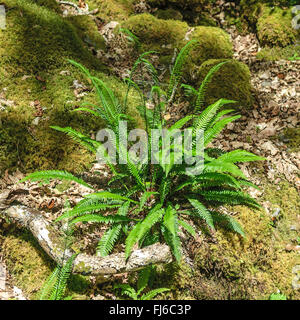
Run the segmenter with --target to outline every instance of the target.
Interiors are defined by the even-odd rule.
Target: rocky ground
[[[293,137],[288,129],[294,129],[299,128],[300,116],[300,81],[299,77],[300,69],[300,61],[286,61],[263,62],[255,58],[260,49],[260,45],[255,34],[240,35],[235,28],[223,26],[231,35],[234,46],[234,58],[247,64],[251,70],[253,91],[255,102],[253,110],[243,110],[242,117],[238,122],[229,125],[223,132],[216,141],[215,146],[228,150],[241,148],[266,157],[267,161],[263,163],[263,168],[259,168],[271,184],[278,185],[286,180],[300,191],[300,180],[299,176],[300,164],[300,152],[298,146],[293,144]],[[19,171],[11,175],[7,172],[0,181],[0,190],[11,189],[10,201],[18,201],[42,211],[49,219],[54,220],[63,209],[65,201],[68,197],[74,203],[78,202],[87,190],[81,189],[74,185],[65,186],[65,190],[60,190],[55,182],[46,187],[33,183],[16,184],[24,175]],[[127,75],[128,61],[121,58],[124,54],[124,50],[130,50],[125,46],[117,46],[113,39],[109,39],[110,29],[114,27],[113,22],[108,25],[101,26],[100,30],[112,47],[106,57],[101,56],[106,62],[113,61],[115,72],[119,77],[123,78]],[[0,251],[0,299],[25,299],[21,290],[13,285],[13,281],[6,271],[5,263]],[[262,191],[251,190],[252,196],[259,198],[264,191],[264,182],[258,172],[258,168],[252,165],[244,165],[243,169],[247,177],[253,182],[262,187]],[[92,236],[82,239],[84,249],[92,251],[102,231],[94,228]],[[107,171],[102,167],[96,164],[91,172],[100,171],[102,178],[107,178]],[[274,214],[269,203],[265,201],[263,205],[270,215]],[[179,117],[185,110],[181,107],[177,110],[173,110]],[[8,104],[11,102],[0,97],[0,104]],[[136,7],[143,12],[151,9],[145,7]],[[107,291],[106,298],[116,298]],[[92,298],[102,297],[97,293],[91,295]],[[291,250],[300,250],[300,246],[294,246]],[[64,15],[68,14],[67,7],[64,7]],[[82,233],[86,231],[83,226]],[[219,22],[222,23],[222,17]]]

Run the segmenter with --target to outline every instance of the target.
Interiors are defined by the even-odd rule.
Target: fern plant
[[[69,296],[65,297],[65,293],[68,282],[70,276],[72,271],[73,263],[77,255],[76,253],[71,256],[67,260],[66,253],[72,242],[73,229],[68,223],[64,232],[64,250],[61,264],[57,264],[57,265],[42,287],[39,294],[39,300],[70,300],[73,298]],[[70,209],[70,205],[68,200],[65,205],[66,209]],[[54,173],[53,177],[57,177],[57,173]],[[81,180],[74,179],[78,182]],[[69,177],[68,173],[65,177]]]
[[[243,205],[256,209],[260,208],[259,204],[243,190],[249,186],[255,187],[238,167],[238,163],[263,160],[263,158],[243,150],[236,150],[228,152],[218,149],[213,149],[208,146],[226,126],[240,117],[235,111],[225,107],[235,102],[223,98],[204,108],[205,89],[215,73],[222,71],[223,62],[211,69],[200,88],[196,89],[188,87],[197,99],[191,99],[195,112],[182,118],[170,126],[166,121],[164,115],[166,108],[172,106],[182,78],[182,66],[195,42],[191,41],[179,53],[172,72],[167,92],[160,87],[155,69],[147,57],[151,52],[143,53],[135,63],[129,77],[126,81],[128,87],[123,103],[119,101],[111,89],[107,87],[103,81],[91,75],[87,69],[74,61],[69,61],[81,70],[94,86],[99,98],[99,105],[83,106],[77,110],[89,113],[104,120],[115,135],[116,139],[113,143],[118,159],[125,158],[127,163],[121,165],[119,161],[114,163],[101,142],[93,140],[71,128],[51,127],[69,135],[90,151],[96,153],[100,150],[113,176],[105,191],[98,191],[95,185],[94,192],[87,195],[71,210],[61,215],[57,221],[66,220],[73,224],[80,222],[89,222],[107,224],[108,229],[100,240],[97,251],[98,255],[105,256],[112,251],[117,241],[125,241],[125,254],[128,259],[135,245],[142,247],[158,242],[166,242],[170,247],[177,261],[181,260],[181,241],[179,235],[180,227],[193,236],[197,233],[191,222],[203,222],[211,230],[218,226],[234,231],[244,237],[245,234],[240,224],[230,215],[220,213],[217,208],[224,205]],[[125,120],[134,125],[134,121],[127,115],[129,90],[136,90],[140,98],[140,105],[136,106],[145,124],[149,148],[148,155],[155,158],[154,164],[135,160],[128,149],[121,143],[123,136],[129,133],[119,131],[119,120]],[[191,131],[194,139],[200,129],[203,133],[204,156],[202,172],[196,175],[191,173],[189,164],[181,162],[186,147],[178,148],[176,140],[173,135],[174,131],[184,129]],[[72,179],[76,182],[88,186],[84,181],[67,173],[56,171],[44,171],[28,175],[25,179],[43,180],[56,179]],[[144,66],[155,78],[149,96],[134,80],[135,73],[139,65]],[[153,128],[161,131],[170,141],[170,148],[166,151],[161,137],[157,143],[160,150],[152,150],[151,137]],[[190,145],[190,155],[197,156],[197,144],[194,140]],[[147,103],[154,105],[152,109],[147,108]],[[168,156],[170,161],[166,161]]]
[[[69,297],[64,297],[68,281],[72,270],[72,266],[75,258],[76,258],[77,254],[75,254],[70,258],[68,259],[64,265],[57,265],[53,272],[48,278],[44,284],[40,292],[39,299],[42,300],[69,300],[73,297],[67,296]]]
[[[128,284],[116,284],[113,289],[121,289],[121,295],[125,295],[134,300],[151,300],[157,296],[159,294],[171,290],[167,288],[160,288],[151,290],[145,293],[143,293],[147,287],[150,279],[151,273],[153,270],[153,266],[148,266],[150,267],[145,268],[139,272],[139,275],[137,283],[137,287],[136,289]]]

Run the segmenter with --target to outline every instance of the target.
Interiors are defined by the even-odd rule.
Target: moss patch
[[[122,25],[127,28],[137,36],[143,44],[142,51],[147,50],[150,48],[159,52],[163,54],[169,54],[172,49],[181,42],[184,38],[184,36],[188,29],[188,26],[185,22],[169,20],[158,19],[150,14],[141,14],[132,16]]]
[[[246,233],[246,238],[242,239],[238,235],[220,230],[216,232],[213,241],[207,241],[204,235],[200,245],[196,245],[196,252],[193,269],[185,264],[179,267],[172,264],[164,267],[159,273],[156,281],[163,287],[170,287],[172,291],[164,294],[164,298],[171,299],[229,300],[246,299],[251,300],[268,299],[271,293],[276,292],[278,289],[290,299],[296,300],[300,299],[300,291],[292,289],[292,282],[295,276],[292,272],[294,266],[300,264],[299,252],[295,251],[286,251],[286,244],[292,244],[297,245],[300,227],[298,214],[300,209],[300,197],[296,189],[283,181],[279,186],[267,185],[264,195],[259,202],[269,201],[271,214],[279,207],[281,211],[281,217],[275,226],[272,222],[271,215],[263,211],[253,211],[244,207],[236,207],[234,211],[236,212],[235,218],[240,222]],[[298,231],[291,230],[292,225],[297,225]]]
[[[266,47],[264,48],[256,55],[257,59],[269,61],[285,60],[289,60],[291,58],[296,54],[300,55],[300,45],[291,45],[284,48],[280,47]]]
[[[253,103],[253,98],[251,92],[251,85],[250,81],[251,77],[250,71],[246,65],[237,61],[233,60],[221,67],[217,73],[215,73],[210,84],[208,85],[206,93],[206,100],[205,98],[206,105],[211,104],[221,98],[224,98],[237,101],[232,107],[240,109],[245,108],[250,108]],[[199,81],[196,86],[199,87],[201,82],[212,67],[217,64],[225,60],[218,60],[215,59],[204,62],[198,70],[199,76],[198,74]]]
[[[180,11],[176,10],[172,8],[167,8],[169,9],[160,9],[155,12],[155,16],[159,19],[170,20],[183,20],[183,17]]]
[[[0,234],[1,249],[9,273],[12,277],[13,285],[19,287],[29,299],[38,299],[40,290],[51,273],[54,269],[55,263],[45,254],[43,250],[29,232],[21,230],[12,230],[3,237]],[[72,275],[69,279],[66,292],[66,296],[72,296],[74,300],[87,298],[85,294],[90,286],[90,283],[87,278],[80,275]]]
[[[29,233],[24,232],[16,235],[9,235],[5,237],[2,246],[2,250],[9,273],[13,276],[13,284],[22,289],[26,296],[32,298],[36,297],[39,290],[42,286],[44,282],[51,273],[54,265],[49,259]]]
[[[141,14],[130,17],[123,25],[136,35],[142,43],[141,51],[154,50],[160,54],[160,62],[165,65],[169,65],[171,63],[175,48],[180,49],[190,40],[194,39],[198,41],[192,50],[185,65],[185,76],[188,82],[197,82],[197,74],[195,69],[208,59],[212,59],[231,58],[233,53],[232,45],[229,38],[229,35],[220,28],[200,26],[195,28],[193,32],[186,38],[189,27],[185,22],[170,20],[166,20],[158,19],[148,14]]]
[[[7,5],[10,9],[7,14],[7,28],[0,31],[0,42],[6,44],[0,48],[0,60],[2,72],[7,72],[13,75],[24,73],[26,74],[31,73],[36,74],[47,71],[54,70],[67,64],[66,58],[70,58],[82,62],[88,62],[91,67],[97,68],[101,68],[100,64],[85,47],[84,43],[76,31],[76,28],[69,22],[54,11],[46,7],[40,6],[31,1],[17,0],[8,0]]]
[[[273,46],[285,47],[294,43],[295,43],[297,35],[297,31],[293,28],[291,23],[293,17],[290,9],[284,10],[278,7],[271,8],[266,6],[264,6],[261,14],[258,20],[257,27],[257,33],[259,40],[262,45]]]
[[[116,79],[103,73],[106,70],[88,50],[87,41],[97,48],[101,48],[103,44],[102,38],[98,32],[94,22],[88,17],[74,17],[62,18],[52,6],[50,1],[43,7],[31,1],[15,0],[8,0],[7,5],[10,9],[7,13],[7,30],[0,30],[0,42],[6,45],[0,47],[0,93],[2,98],[14,101],[13,106],[2,108],[0,112],[0,174],[7,168],[13,170],[18,167],[24,172],[42,169],[52,169],[56,168],[79,172],[89,167],[94,158],[88,152],[81,148],[64,135],[49,128],[50,125],[69,126],[88,135],[95,132],[103,127],[103,122],[83,113],[73,112],[74,108],[83,102],[99,103],[95,93],[89,84],[78,70],[70,65],[67,59],[73,59],[90,69],[93,74],[103,80],[116,92],[117,96],[121,99],[125,93],[125,86]],[[88,90],[83,98],[76,98],[73,86],[74,79],[86,86]],[[37,108],[32,104],[35,100],[43,111],[41,116],[37,117]],[[130,111],[134,117],[138,114],[131,104]],[[135,98],[132,92],[130,98],[131,103]]]
[[[287,144],[290,148],[292,152],[299,151],[300,149],[300,128],[286,128],[284,132],[284,139],[287,139]]]
[[[134,11],[133,0],[89,0],[88,3],[90,7],[91,11],[93,9],[99,9],[97,16],[106,23],[110,22],[111,21],[123,21],[127,19],[130,15],[134,13]]]

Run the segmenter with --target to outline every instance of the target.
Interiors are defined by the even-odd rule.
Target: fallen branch
[[[155,264],[168,263],[172,261],[170,249],[167,245],[159,244],[155,244],[144,248],[133,251],[126,263],[124,253],[113,254],[105,257],[90,256],[82,253],[78,254],[73,264],[73,273],[77,273],[87,275],[110,275],[135,271],[140,269],[148,265]],[[0,216],[6,218],[15,223],[30,231],[37,240],[45,252],[57,263],[61,264],[64,260],[70,258],[74,252],[70,249],[64,250],[64,239],[61,233],[36,210],[20,205],[15,205],[1,210],[1,195],[4,200],[4,194],[0,194]]]

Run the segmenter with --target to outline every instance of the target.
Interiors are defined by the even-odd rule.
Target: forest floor
[[[300,168],[300,151],[293,139],[292,130],[296,130],[299,125],[300,109],[299,101],[300,95],[300,61],[286,61],[262,62],[256,58],[256,53],[260,50],[258,41],[255,34],[240,35],[234,28],[226,29],[231,35],[235,51],[234,58],[248,64],[252,75],[253,94],[255,98],[255,105],[253,110],[244,110],[240,120],[228,126],[217,139],[214,145],[225,150],[244,149],[268,158],[263,165],[264,174],[271,183],[277,185],[282,181],[287,181],[300,191],[300,179],[298,175]],[[57,190],[57,185],[54,181],[46,187],[35,183],[16,184],[24,175],[19,171],[11,175],[7,172],[0,181],[0,190],[9,189],[11,192],[9,202],[18,201],[24,204],[37,209],[44,213],[47,218],[53,221],[62,212],[66,198],[76,204],[88,190],[76,185],[70,185],[61,192]],[[5,270],[5,261],[0,253],[0,299],[25,299],[22,291],[13,284],[13,280]],[[252,188],[250,192],[254,198],[259,198],[263,192],[264,183],[261,179],[261,175],[257,174],[257,167],[252,164],[241,167],[249,180],[261,187],[261,191]],[[83,239],[85,250],[93,252],[95,246],[101,234],[101,230],[93,229],[93,233],[87,238]],[[100,173],[97,179],[107,181],[108,173],[105,167],[95,164],[89,175],[93,177],[93,172]],[[179,105],[177,110],[173,110],[174,114],[179,118],[185,110]],[[268,212],[270,205],[266,202],[262,204]],[[86,227],[82,227],[82,233],[86,232]],[[90,297],[95,298],[96,294]]]

